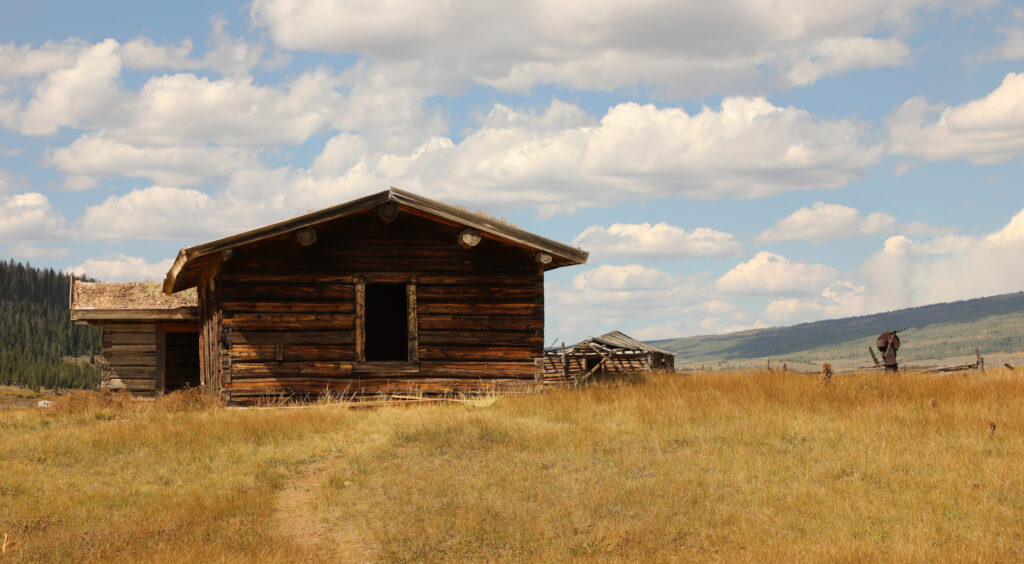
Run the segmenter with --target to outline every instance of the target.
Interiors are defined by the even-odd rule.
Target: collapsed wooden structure
[[[583,382],[596,373],[621,373],[644,372],[656,370],[674,370],[674,353],[653,347],[636,340],[618,331],[613,331],[597,337],[592,337],[568,347],[563,346],[547,350],[542,361],[544,384],[551,385]]]
[[[533,359],[543,356],[544,303],[543,276],[550,269],[586,263],[587,252],[534,235],[497,220],[393,188],[351,202],[180,251],[162,286],[167,297],[195,290],[194,309],[129,307],[101,310],[73,297],[71,307],[75,322],[104,325],[104,386],[157,396],[168,390],[170,359],[183,359],[182,346],[195,349],[194,382],[238,405],[270,398],[403,392],[442,393],[516,389],[539,386],[542,376]]]

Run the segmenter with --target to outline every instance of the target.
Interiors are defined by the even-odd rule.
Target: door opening
[[[199,339],[198,333],[168,332],[165,336],[164,361],[164,391],[169,392],[190,387],[198,387],[200,382]]]

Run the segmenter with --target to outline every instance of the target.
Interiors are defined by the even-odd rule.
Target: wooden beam
[[[480,231],[473,228],[465,228],[458,235],[458,242],[460,246],[467,249],[472,248],[478,245],[482,239]]]
[[[166,333],[163,331],[158,331],[156,345],[156,366],[155,393],[156,397],[160,397],[164,394],[165,384],[166,352]]]
[[[299,243],[303,246],[309,246],[316,242],[317,238],[317,233],[315,227],[306,227],[298,230],[296,233],[296,237]]]
[[[377,209],[378,214],[382,221],[389,223],[397,217],[399,213],[399,209],[397,204],[389,201],[389,202],[379,205]]]
[[[189,321],[198,320],[197,307],[185,307],[173,309],[79,309],[71,311],[71,321],[158,321],[162,320],[173,321]]]
[[[366,362],[365,351],[365,283],[361,278],[355,281],[355,297],[356,301],[355,328],[356,353],[358,362]]]
[[[538,264],[545,265],[549,264],[553,261],[552,255],[544,252],[538,252],[535,257],[535,259]]]
[[[233,255],[233,248],[229,248],[222,251],[222,261],[226,262],[227,261],[231,259]]]
[[[416,289],[416,285],[413,281],[412,283],[407,284],[407,301],[408,345],[408,352],[407,357],[410,362],[418,362],[419,358],[418,341],[418,318]]]

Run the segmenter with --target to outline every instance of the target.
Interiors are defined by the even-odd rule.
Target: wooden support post
[[[158,330],[156,337],[156,367],[155,390],[155,396],[159,398],[163,395],[165,387],[166,353],[166,332],[162,330]]]
[[[362,278],[355,279],[355,358],[360,362],[367,362],[367,283]]]
[[[563,377],[567,377],[568,373],[568,368],[567,363],[565,343],[564,344],[564,340],[561,344],[561,371]]]
[[[303,246],[309,246],[316,242],[317,238],[317,233],[315,228],[311,227],[307,227],[299,230],[296,233],[296,237],[299,243]]]
[[[284,343],[278,342],[275,346],[275,360],[278,362],[283,362],[284,358]]]
[[[874,349],[870,346],[869,345],[868,349],[874,363],[875,368],[876,367],[880,366],[880,362],[875,354]]]
[[[418,341],[417,302],[415,278],[407,286],[407,307],[408,339],[408,362],[418,362]]]
[[[377,209],[379,217],[386,223],[389,223],[397,217],[399,213],[399,209],[397,204],[393,202],[389,202],[379,205]]]
[[[977,365],[978,369],[984,372],[985,370],[983,357],[980,354],[980,350],[976,346],[975,353],[977,361]]]
[[[459,232],[457,239],[460,246],[467,249],[477,246],[481,242],[482,237],[479,231],[473,228],[467,228]]]
[[[222,262],[224,262],[228,261],[232,258],[233,254],[233,249],[229,248],[222,251],[221,255]]]

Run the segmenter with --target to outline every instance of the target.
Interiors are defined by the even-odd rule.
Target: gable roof
[[[184,292],[171,296],[162,294],[160,284],[145,282],[119,283],[96,283],[82,282],[72,279],[70,297],[71,319],[75,322],[87,323],[92,321],[145,320],[179,320],[188,321],[197,319],[197,296],[195,292]]]
[[[648,345],[618,331],[612,331],[597,337],[592,337],[578,343],[569,348],[574,349],[592,343],[597,343],[611,348],[627,350],[635,350],[658,353],[673,356],[676,354],[674,353]]]
[[[477,229],[484,235],[511,244],[548,253],[555,259],[544,267],[548,270],[564,266],[586,263],[589,254],[585,251],[536,235],[481,214],[471,212],[392,187],[387,190],[335,206],[239,234],[180,250],[163,283],[163,291],[168,294],[196,286],[201,271],[215,262],[222,251],[256,242],[289,232],[371,209],[392,201],[399,209],[443,223]]]

